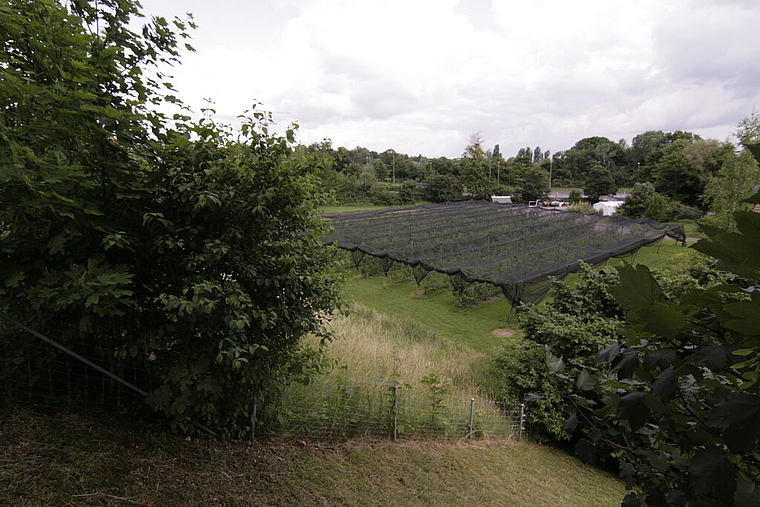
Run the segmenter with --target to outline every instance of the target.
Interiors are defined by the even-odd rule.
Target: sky
[[[191,35],[195,53],[182,53],[182,65],[171,70],[178,95],[198,116],[210,104],[217,120],[230,123],[257,102],[257,108],[272,112],[279,130],[294,122],[299,125],[297,140],[304,145],[330,138],[334,147],[365,147],[378,152],[390,149],[411,155],[459,157],[474,134],[479,134],[487,151],[498,145],[506,158],[527,146],[553,152],[569,149],[581,138],[599,136],[630,142],[635,135],[650,130],[687,130],[708,138],[732,141],[738,122],[760,107],[760,2],[753,0],[222,0],[141,0],[144,15],[184,18],[191,12],[198,27]]]

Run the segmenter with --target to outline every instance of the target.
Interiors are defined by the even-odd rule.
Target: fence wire
[[[44,408],[69,411],[86,410],[90,411],[129,412],[138,417],[137,411],[147,414],[147,408],[144,403],[145,392],[153,389],[155,382],[144,366],[144,361],[114,358],[112,352],[106,354],[103,349],[93,353],[91,344],[69,340],[65,345],[12,320],[0,320],[0,398]],[[3,319],[10,318],[2,314]],[[105,356],[111,360],[104,361]]]
[[[361,437],[397,439],[455,439],[468,437],[483,438],[522,438],[525,434],[525,405],[500,403],[482,397],[468,398],[430,392],[415,392],[408,388],[381,383],[341,380],[336,383],[290,389],[285,393],[278,411],[278,422],[267,433],[276,435],[347,439]]]
[[[347,378],[327,380],[321,379],[310,385],[290,385],[284,392],[275,410],[275,419],[253,437],[272,435],[332,439],[346,439],[366,437],[383,439],[466,438],[521,438],[526,434],[524,405],[498,403],[482,397],[465,398],[449,395],[433,389],[413,389],[387,382],[363,382]],[[145,395],[159,384],[145,367],[145,360],[115,359],[106,364],[96,364],[87,357],[88,344],[68,342],[66,346],[14,321],[0,319],[0,399],[58,410],[114,413],[137,420],[146,417],[157,417],[145,404]],[[110,356],[99,351],[92,357],[102,358]],[[202,430],[214,434],[211,430],[199,425]]]

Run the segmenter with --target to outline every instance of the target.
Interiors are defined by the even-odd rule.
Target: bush
[[[545,347],[535,342],[525,340],[512,347],[504,349],[493,361],[501,381],[500,399],[508,403],[530,401],[526,413],[529,435],[537,440],[551,442],[569,440],[570,434],[563,429],[564,422],[573,412],[572,406],[564,401],[562,394],[562,385],[546,366],[547,353]]]
[[[619,280],[613,271],[594,271],[590,266],[584,264],[578,283],[571,287],[559,282],[554,282],[549,293],[550,300],[539,306],[528,305],[522,308],[520,318],[525,334],[525,343],[514,349],[504,350],[496,360],[496,364],[503,376],[505,401],[528,399],[534,401],[528,407],[528,419],[531,425],[531,433],[543,440],[566,440],[570,436],[563,428],[563,423],[574,409],[564,396],[563,386],[547,364],[552,362],[575,363],[591,363],[597,354],[616,339],[617,329],[620,325],[621,310],[610,294],[609,288]]]
[[[323,320],[337,305],[337,285],[328,248],[319,240],[324,227],[316,212],[320,194],[315,173],[316,162],[307,154],[293,152],[294,128],[281,137],[269,134],[270,115],[256,111],[242,124],[239,141],[233,143],[230,130],[206,121],[197,124],[171,124],[145,106],[162,98],[142,77],[142,66],[176,55],[176,36],[161,18],[140,37],[126,28],[138,4],[128,1],[72,2],[70,14],[56,2],[13,0],[14,8],[0,9],[0,24],[8,34],[0,62],[0,110],[5,121],[0,122],[1,178],[0,221],[7,229],[0,245],[0,309],[72,347],[92,349],[92,360],[119,371],[121,360],[134,359],[159,385],[149,393],[148,402],[181,426],[190,418],[222,430],[225,436],[241,436],[249,430],[252,401],[265,408],[282,385],[316,367],[315,357],[301,348],[300,338],[310,332],[324,337]],[[128,101],[121,90],[132,90]],[[100,23],[100,32],[89,30]]]
[[[648,183],[636,183],[630,194],[623,205],[619,208],[617,213],[632,218],[647,218],[661,222],[666,222],[685,219],[693,220],[701,217],[703,213],[699,208],[668,199],[665,195],[656,192],[653,184]]]

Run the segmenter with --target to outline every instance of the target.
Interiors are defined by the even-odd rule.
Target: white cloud
[[[224,2],[224,15],[216,18],[207,3],[182,2],[180,12],[199,7],[198,54],[186,57],[175,82],[188,103],[201,107],[203,98],[211,97],[221,118],[232,118],[258,99],[282,123],[298,120],[303,143],[332,138],[335,145],[363,146],[380,151],[389,148],[412,154],[459,156],[472,132],[481,132],[488,147],[498,143],[507,156],[528,145],[555,151],[568,148],[584,136],[603,135],[615,140],[652,129],[731,133],[734,125],[760,103],[756,84],[760,79],[760,51],[753,35],[760,19],[760,7],[752,2],[699,0],[617,2],[606,0],[492,0],[310,0],[282,2]],[[173,0],[144,0],[146,10]]]

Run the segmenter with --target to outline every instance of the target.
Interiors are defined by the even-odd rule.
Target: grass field
[[[327,345],[328,354],[337,361],[333,374],[347,374],[358,379],[367,380],[380,377],[386,379],[393,378],[400,384],[409,385],[414,391],[424,391],[419,380],[432,370],[453,382],[452,394],[469,397],[478,389],[472,378],[471,365],[485,358],[484,354],[411,318],[383,313],[370,309],[358,303],[354,303],[348,315],[337,317],[331,324],[331,329],[338,338]]]
[[[344,205],[326,206],[320,207],[319,212],[322,213],[341,213],[354,211],[371,210],[387,209],[389,206],[379,206],[368,204],[355,204],[353,205]]]
[[[505,329],[515,330],[516,320],[508,321],[510,305],[505,298],[500,297],[472,306],[462,308],[456,305],[456,298],[450,290],[427,296],[421,296],[419,287],[412,281],[401,283],[395,283],[382,276],[367,278],[357,275],[350,280],[346,287],[347,298],[384,313],[413,320],[476,351],[490,354],[503,343],[504,338],[496,335]],[[518,331],[512,339],[518,339],[520,335]]]

